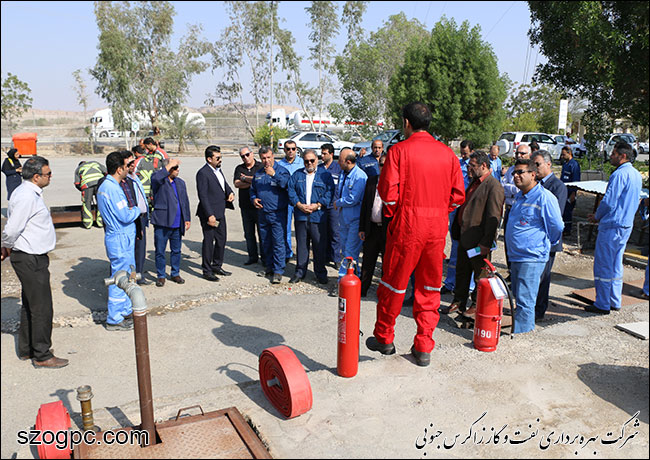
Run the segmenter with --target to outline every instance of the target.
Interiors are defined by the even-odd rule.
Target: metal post
[[[94,431],[98,433],[99,429],[94,423],[94,418],[91,401],[93,397],[92,390],[91,386],[87,385],[77,387],[77,394],[76,398],[81,404],[81,408],[83,427],[84,431]]]

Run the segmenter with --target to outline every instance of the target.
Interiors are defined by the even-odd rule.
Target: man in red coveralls
[[[373,335],[366,342],[368,349],[388,355],[395,353],[394,338],[395,321],[400,312],[410,275],[415,271],[413,315],[417,325],[417,331],[411,353],[419,366],[428,366],[430,362],[430,352],[434,347],[433,332],[439,320],[440,292],[442,281],[442,268],[448,223],[448,213],[463,204],[465,197],[463,176],[457,158],[451,149],[431,136],[427,131],[432,119],[431,112],[425,104],[414,101],[403,108],[403,129],[406,139],[390,148],[378,185],[379,194],[384,204],[385,213],[394,216],[388,227],[386,251],[383,263],[383,274],[378,290],[377,318]]]

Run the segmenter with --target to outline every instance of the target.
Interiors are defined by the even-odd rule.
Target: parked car
[[[636,157],[637,151],[637,143],[636,139],[634,135],[630,133],[614,133],[609,135],[607,142],[605,142],[602,148],[601,153],[609,158],[614,147],[617,142],[625,142],[629,144],[633,149]]]
[[[404,139],[402,132],[398,128],[393,130],[388,130],[384,131],[376,136],[370,141],[365,141],[354,144],[353,148],[354,152],[358,155],[363,148],[366,152],[370,152],[372,143],[376,140],[382,140],[384,147],[384,151],[387,152],[389,147]]]
[[[338,158],[340,150],[346,147],[352,148],[354,144],[350,142],[341,141],[335,136],[331,134],[323,132],[305,131],[301,131],[294,133],[291,137],[284,139],[280,139],[278,142],[278,149],[279,153],[284,154],[284,145],[286,141],[291,140],[295,141],[297,148],[297,152],[298,156],[302,156],[302,153],[307,149],[314,149],[320,156],[320,147],[326,143],[331,143],[334,147],[334,157]]]
[[[570,147],[572,151],[573,156],[578,157],[582,157],[586,155],[587,151],[586,147],[582,144],[577,142],[570,137],[565,135],[551,135],[558,144],[564,144]]]
[[[649,146],[648,142],[643,142],[637,141],[637,148],[638,154],[642,154],[650,152],[649,151]]]
[[[566,145],[563,143],[559,143],[550,135],[544,133],[528,132],[503,132],[496,144],[500,147],[500,154],[507,156],[514,156],[514,152],[519,145],[523,144],[527,145],[534,141],[536,141],[540,148],[549,152],[554,160],[559,160],[561,152],[561,149]]]

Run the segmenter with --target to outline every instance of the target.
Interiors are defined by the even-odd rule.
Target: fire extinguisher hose
[[[513,331],[514,331],[515,322],[514,311],[515,313],[516,302],[510,288],[508,284],[501,274],[496,271],[492,272],[502,281],[506,289],[508,296],[511,311],[511,315],[512,323],[510,336],[512,340],[514,337]]]
[[[310,410],[312,406],[312,392],[308,377],[302,365],[292,350],[288,347],[283,345],[265,349],[260,356],[259,363],[260,382],[264,393],[272,405],[287,418],[292,418],[300,415]]]

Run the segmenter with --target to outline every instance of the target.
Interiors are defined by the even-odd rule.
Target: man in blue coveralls
[[[259,150],[262,167],[255,174],[250,189],[250,200],[258,211],[259,230],[264,254],[263,259],[266,263],[266,271],[260,275],[272,276],[271,284],[280,284],[286,263],[286,234],[288,198],[287,188],[290,177],[289,171],[274,160],[272,148],[263,145]]]
[[[351,148],[343,148],[340,153],[339,161],[342,171],[338,184],[339,198],[334,202],[335,209],[340,210],[339,218],[340,224],[341,245],[343,260],[347,257],[352,257],[356,264],[363,243],[358,234],[361,207],[367,179],[367,175],[356,164],[356,156]],[[347,266],[342,262],[339,271],[339,278],[347,274]],[[361,272],[357,263],[355,270],[358,276]]]
[[[135,220],[140,217],[141,212],[136,203],[129,203],[120,183],[127,177],[128,169],[126,161],[131,156],[131,152],[116,152],[109,153],[106,159],[107,176],[99,188],[97,198],[99,210],[104,220],[106,252],[111,264],[111,277],[119,270],[131,271],[131,266],[135,267],[135,259],[134,254],[136,231]],[[132,305],[131,301],[125,292],[114,284],[108,287],[108,314],[106,322],[106,329],[112,331],[129,330],[133,329],[132,312]]]
[[[642,180],[640,173],[633,167],[632,163],[635,158],[633,148],[625,142],[618,142],[614,147],[610,156],[610,163],[617,168],[610,176],[605,194],[597,209],[596,213],[588,216],[589,222],[598,223],[598,233],[594,255],[594,281],[596,293],[596,298],[593,304],[585,307],[585,311],[600,314],[609,314],[610,310],[619,311],[621,307],[621,300],[623,281],[623,256],[627,242],[632,232],[634,217],[639,205]]]
[[[579,163],[573,158],[573,154],[571,148],[567,146],[564,146],[561,151],[562,170],[561,171],[561,181],[564,183],[581,181],[581,169]],[[573,210],[575,206],[578,187],[573,186],[571,187],[567,187],[567,201],[564,209],[563,216],[565,227],[563,234],[565,236],[569,236],[571,232]]]
[[[371,151],[370,155],[365,155],[357,159],[357,166],[363,170],[366,174],[368,178],[376,176],[379,176],[380,172],[379,165],[379,159],[384,152],[383,143],[381,140],[377,139],[372,142]]]
[[[338,210],[334,209],[333,202],[339,198],[338,193],[338,187],[339,177],[342,172],[341,168],[338,162],[333,160],[334,148],[332,144],[326,143],[321,146],[321,151],[322,161],[317,167],[323,168],[331,174],[334,185],[334,195],[330,204],[328,204],[326,212],[327,222],[326,262],[332,262],[337,271],[340,265],[340,231]]]
[[[291,176],[297,171],[303,169],[304,166],[302,161],[297,159],[297,147],[295,141],[291,140],[287,140],[284,145],[285,158],[279,160],[278,163],[286,169]],[[286,258],[287,260],[291,259],[294,255],[291,242],[292,225],[291,225],[294,208],[290,203],[287,208],[286,239]]]
[[[517,159],[513,173],[515,186],[520,190],[511,209],[506,231],[507,249],[511,264],[512,290],[517,306],[515,313],[513,333],[531,332],[535,327],[535,308],[542,274],[548,260],[551,247],[560,240],[563,228],[562,214],[556,196],[536,181],[537,167],[533,159]]]

